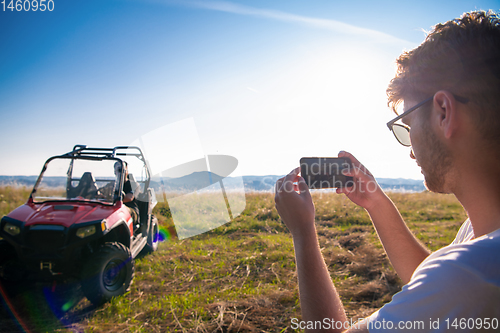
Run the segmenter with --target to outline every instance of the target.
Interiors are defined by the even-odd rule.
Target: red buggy
[[[94,304],[99,305],[127,291],[134,278],[134,259],[140,252],[151,252],[157,250],[159,229],[157,219],[151,214],[156,201],[148,166],[140,148],[128,146],[109,148],[92,148],[78,144],[71,152],[49,158],[44,165],[27,202],[2,218],[0,225],[0,279],[13,280],[75,277],[79,279],[85,296]],[[130,181],[139,210],[137,221],[133,221],[129,210],[123,203],[123,187],[127,180],[124,171],[124,162],[127,162]],[[115,168],[116,163],[121,167]]]

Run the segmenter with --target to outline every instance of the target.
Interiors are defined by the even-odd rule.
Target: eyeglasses
[[[392,131],[394,135],[398,142],[404,146],[409,147],[411,146],[410,135],[409,136],[410,127],[403,124],[395,124],[395,122],[421,107],[425,104],[432,100],[433,100],[434,96],[432,96],[417,104],[392,120],[387,123],[388,128]],[[457,101],[465,104],[469,101],[468,98],[461,97],[456,95],[453,95]]]

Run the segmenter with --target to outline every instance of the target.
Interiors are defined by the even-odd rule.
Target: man
[[[139,223],[139,208],[137,203],[135,199],[133,188],[131,182],[129,178],[127,162],[123,161],[125,177],[124,176],[125,182],[123,188],[123,202],[127,207],[130,213],[134,223]],[[120,176],[122,171],[122,167],[120,162],[116,162],[114,166],[115,174],[118,178]]]
[[[351,154],[340,151],[339,156],[351,157],[353,168],[345,174],[354,177],[355,186],[336,190],[367,210],[390,261],[406,286],[391,301],[364,321],[352,326],[348,331],[388,331],[404,329],[422,332],[437,331],[498,331],[500,318],[500,20],[495,13],[478,11],[464,14],[461,18],[437,25],[418,48],[399,56],[397,74],[388,87],[389,104],[395,109],[403,101],[405,112],[387,124],[399,142],[412,148],[410,155],[420,166],[429,190],[442,193],[453,193],[461,203],[468,216],[453,243],[431,254],[411,233],[394,205],[375,182],[373,175]],[[308,189],[297,168],[285,177],[277,181],[275,199],[277,210],[293,236],[297,267],[303,321],[322,321],[326,318],[343,324],[347,319],[341,302],[332,282],[319,248],[314,223],[314,206]],[[400,118],[405,125],[396,123]]]

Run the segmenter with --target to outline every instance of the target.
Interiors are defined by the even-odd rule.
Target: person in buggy
[[[133,180],[133,176],[128,174],[128,169],[127,162],[123,161],[123,165],[124,169],[125,177],[124,176],[125,182],[123,188],[123,202],[127,207],[132,217],[134,224],[139,223],[139,208],[137,202],[135,198],[134,191],[137,186]],[[118,160],[114,165],[114,171],[117,178],[121,176],[122,170],[122,164]]]

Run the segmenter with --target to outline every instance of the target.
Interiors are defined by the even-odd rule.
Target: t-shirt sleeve
[[[455,245],[456,244],[460,244],[470,240],[475,237],[474,236],[474,232],[471,224],[470,219],[467,219],[462,225],[457,233],[456,237],[455,238],[451,244]]]
[[[410,282],[403,287],[402,291],[394,295],[392,301],[373,314],[368,319],[369,332],[386,332],[390,331],[421,332],[466,331],[461,329],[455,330],[453,324],[463,318],[467,319],[472,318],[495,318],[500,319],[500,312],[499,308],[500,292],[497,282],[487,281],[479,269],[457,262],[457,257],[463,256],[467,249],[458,248],[448,252],[434,260],[425,261]],[[478,331],[475,326],[470,332]]]

